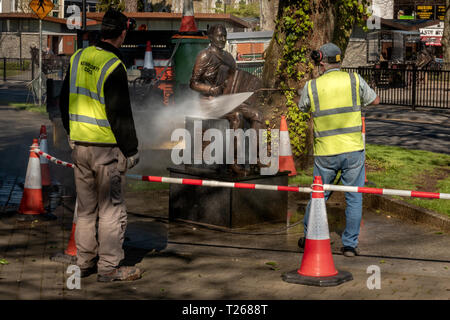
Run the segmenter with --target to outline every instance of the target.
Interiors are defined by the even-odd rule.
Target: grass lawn
[[[126,188],[127,191],[134,192],[152,190],[160,190],[169,189],[169,184],[167,183],[161,183],[144,181],[140,181],[132,179],[127,179],[127,183]]]
[[[366,147],[366,173],[368,181],[375,185],[366,185],[372,187],[393,189],[426,191],[431,192],[450,193],[450,155],[418,150],[413,150],[397,147],[378,145],[372,145],[368,144]],[[402,200],[420,207],[426,208],[450,217],[450,200],[436,199],[424,199],[394,196],[394,198]],[[308,171],[299,173],[296,177],[290,178],[289,183],[304,186],[312,184],[312,167]]]
[[[27,103],[9,103],[8,105],[16,108],[20,110],[24,110],[28,111],[35,112],[43,114],[47,114],[46,107],[46,105],[38,105]]]

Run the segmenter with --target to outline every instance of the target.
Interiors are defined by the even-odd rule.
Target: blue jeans
[[[345,153],[333,156],[318,156],[314,157],[314,163],[313,176],[321,176],[324,184],[332,184],[338,173],[341,169],[341,180],[343,185],[363,187],[365,180],[365,152],[363,150],[353,152]],[[345,212],[346,218],[346,224],[345,229],[342,235],[342,242],[344,246],[356,248],[358,244],[358,238],[360,230],[360,225],[362,217],[362,193],[345,192],[346,208]],[[306,209],[304,220],[304,234],[307,235],[307,226],[311,202],[310,200]],[[324,196],[326,202],[332,193],[328,190]]]

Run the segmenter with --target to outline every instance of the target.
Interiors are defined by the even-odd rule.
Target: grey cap
[[[339,47],[334,44],[330,42],[331,43],[327,43],[320,47],[320,51],[322,52],[324,61],[330,63],[340,63],[341,61],[341,51]]]

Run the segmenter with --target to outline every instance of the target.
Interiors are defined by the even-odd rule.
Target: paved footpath
[[[10,263],[0,267],[0,299],[211,299],[215,300],[232,299],[294,300],[311,299],[450,299],[450,235],[419,225],[412,225],[395,218],[365,210],[363,227],[360,240],[361,256],[354,258],[343,257],[339,252],[340,245],[338,233],[331,227],[332,248],[334,263],[338,269],[352,272],[354,280],[336,287],[324,288],[291,284],[281,281],[281,274],[299,268],[302,255],[296,245],[302,227],[294,227],[285,234],[277,235],[249,235],[233,234],[204,227],[177,222],[167,222],[165,215],[167,207],[152,208],[152,196],[169,198],[167,191],[145,194],[147,205],[137,205],[143,193],[128,194],[129,220],[126,244],[126,264],[135,264],[147,271],[142,279],[135,282],[106,284],[96,282],[95,274],[81,281],[81,290],[68,290],[66,283],[70,275],[66,273],[67,265],[51,262],[49,256],[66,248],[70,232],[72,215],[69,209],[61,208],[57,211],[58,221],[28,223],[18,222],[14,216],[1,218],[0,227],[0,256]],[[368,290],[369,266],[376,266],[380,268],[381,289]],[[282,224],[269,224],[237,232],[263,232],[283,228]]]
[[[5,259],[9,264],[0,265],[0,299],[131,299],[232,300],[263,299],[274,300],[339,299],[351,300],[360,299],[429,299],[449,300],[450,294],[450,234],[422,225],[416,225],[386,214],[365,208],[360,240],[361,256],[349,259],[339,253],[340,243],[339,234],[342,230],[342,210],[339,203],[328,203],[333,259],[337,269],[351,272],[354,279],[339,286],[326,288],[290,284],[281,280],[282,274],[299,268],[302,256],[297,247],[297,240],[303,234],[301,225],[295,226],[283,234],[253,235],[224,232],[201,226],[167,220],[168,210],[168,190],[155,191],[127,192],[126,197],[129,214],[129,221],[125,243],[127,264],[135,264],[147,271],[141,280],[127,283],[97,283],[95,274],[82,280],[80,289],[69,290],[66,283],[71,274],[67,273],[67,265],[49,261],[50,256],[66,248],[70,234],[74,204],[74,197],[67,196],[55,212],[58,220],[50,221],[20,222],[12,214],[0,213],[0,259]],[[48,123],[45,116],[0,107],[0,154],[2,174],[8,174],[10,166],[13,173],[25,175],[25,167],[16,163],[28,158],[28,141],[39,133],[40,124]],[[371,265],[380,268],[381,289],[368,289],[367,282],[371,274],[366,272]],[[244,233],[267,232],[285,227],[286,223],[260,225],[236,230]],[[296,195],[290,194],[289,207],[292,212],[303,212],[304,202]],[[70,160],[67,153],[61,160]],[[51,133],[48,146],[51,153]]]

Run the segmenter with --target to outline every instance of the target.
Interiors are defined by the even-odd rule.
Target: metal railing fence
[[[26,58],[0,58],[0,79],[4,81],[12,80],[15,81],[31,81],[39,76],[39,63],[33,63],[32,59]],[[47,79],[63,80],[69,66],[70,57],[62,56],[57,56],[55,57],[46,57],[42,59],[42,70]]]
[[[450,108],[450,71],[440,70],[421,70],[413,68],[409,69],[397,69],[389,68],[385,69],[377,68],[360,67],[358,68],[343,68],[342,70],[349,72],[356,72],[361,75],[370,86],[376,91],[380,98],[380,103],[385,104],[398,105],[416,107],[445,108]]]

